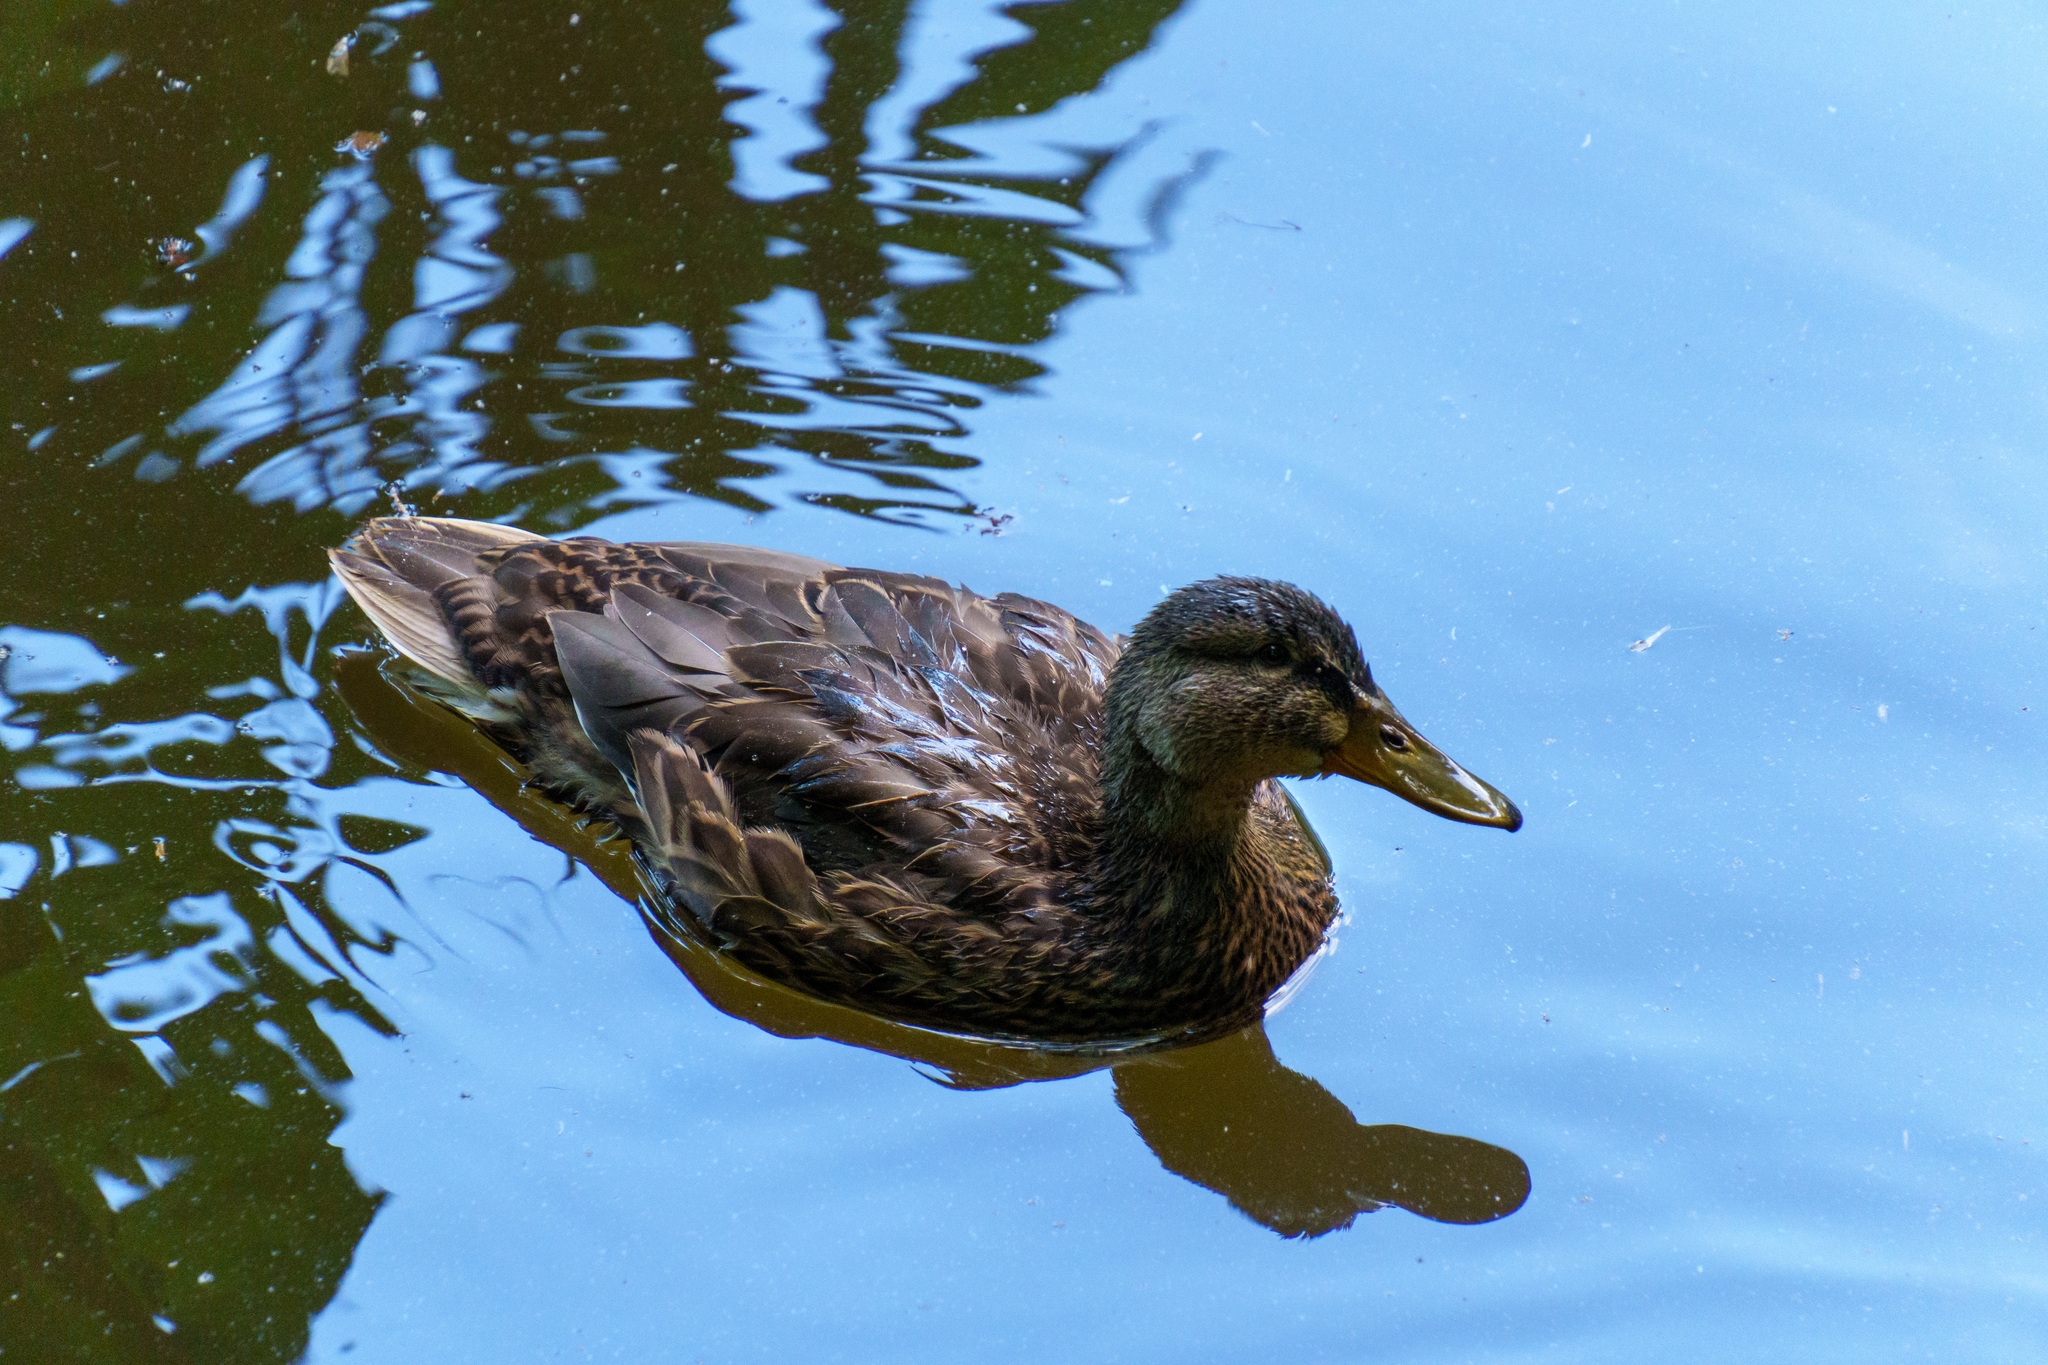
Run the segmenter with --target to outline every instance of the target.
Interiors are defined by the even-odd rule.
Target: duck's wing
[[[557,792],[594,800],[633,826],[636,732],[662,734],[697,751],[731,792],[742,827],[781,827],[799,841],[814,872],[914,877],[937,901],[995,916],[1049,904],[1061,870],[1085,862],[1095,820],[1095,741],[1103,690],[1118,644],[1056,608],[1011,594],[989,599],[918,576],[841,568],[816,559],[743,547],[678,542],[619,545],[593,538],[550,540],[479,523],[398,517],[371,522],[333,557],[344,584],[404,653],[439,676],[480,690],[479,720]]]
[[[802,637],[806,628],[787,619],[793,586],[837,566],[811,558],[743,547],[704,545],[618,545],[591,537],[556,541],[494,524],[437,518],[397,517],[371,520],[330,557],[339,579],[391,642],[433,679],[432,691],[471,715],[485,732],[533,768],[540,784],[560,799],[597,805],[632,827],[636,810],[622,773],[630,772],[621,727],[677,721],[711,696],[732,691],[722,653],[735,642]],[[649,615],[632,605],[635,592],[673,603],[685,620],[642,629],[654,642],[655,677],[647,669],[650,651],[625,623]],[[579,665],[593,725],[586,731],[564,670],[555,619],[571,622],[561,634]],[[700,655],[677,654],[692,628],[698,633]]]
[[[928,673],[935,669],[951,675],[991,700],[1023,710],[1039,725],[1093,739],[1111,669],[1122,643],[1053,605],[1011,593],[988,598],[933,578],[892,571],[838,567],[773,552],[727,546],[669,543],[618,548],[657,552],[691,581],[676,596],[731,614],[735,603],[778,617],[791,628],[787,637],[819,642],[850,656]],[[722,601],[711,601],[701,585],[715,585]]]
[[[1085,666],[1061,665],[1058,645],[1102,641],[1083,627],[1057,633],[1043,616],[913,576],[828,568],[797,585],[793,605],[774,577],[755,583],[749,597],[784,596],[756,617],[727,601],[708,609],[696,575],[673,597],[636,584],[619,583],[602,613],[556,611],[547,620],[582,732],[633,784],[642,806],[661,800],[642,786],[667,770],[640,772],[632,751],[635,734],[648,730],[687,744],[729,788],[744,825],[780,828],[799,841],[814,871],[913,881],[933,900],[992,920],[1054,904],[1062,878],[1090,852],[1096,803],[1094,735],[1101,695]]]

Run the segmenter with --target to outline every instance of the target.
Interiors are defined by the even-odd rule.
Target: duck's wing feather
[[[897,869],[933,883],[932,894],[962,910],[997,915],[1054,900],[1051,872],[1070,863],[1046,821],[1040,797],[1079,761],[1092,771],[1092,752],[1064,732],[1086,728],[1081,715],[1052,727],[1026,701],[979,687],[971,660],[1002,645],[1000,616],[971,594],[905,576],[833,571],[807,584],[807,618],[783,639],[735,641],[724,650],[724,690],[714,696],[708,677],[676,678],[704,700],[668,732],[698,752],[729,785],[749,822],[783,828],[799,839],[818,871],[880,876]],[[693,604],[645,602],[652,617],[687,611]],[[1068,793],[1067,812],[1083,817],[1083,794]]]
[[[773,980],[802,986],[818,994],[907,1019],[951,1022],[979,1016],[1053,1028],[1070,1021],[1074,995],[1107,990],[1108,975],[1082,962],[1071,932],[1047,918],[1015,917],[1003,924],[961,915],[934,880],[913,872],[815,873],[797,842],[781,830],[746,828],[731,789],[694,746],[649,729],[629,736],[633,784],[647,819],[646,856],[673,896],[704,922],[738,960]]]

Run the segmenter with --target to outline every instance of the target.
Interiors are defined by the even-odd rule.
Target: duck
[[[329,557],[338,579],[431,698],[456,710],[527,768],[535,787],[626,837],[653,893],[744,969],[823,999],[922,1028],[980,1037],[1075,1045],[1206,1035],[1244,1025],[1319,951],[1338,912],[1330,858],[1280,777],[1342,777],[1373,785],[1446,819],[1514,831],[1523,821],[1515,804],[1422,737],[1376,685],[1350,626],[1316,595],[1289,583],[1252,577],[1214,577],[1169,593],[1125,636],[1112,636],[1043,601],[1008,592],[986,597],[927,575],[840,566],[798,554],[736,545],[545,537],[506,524],[397,515],[368,521]]]

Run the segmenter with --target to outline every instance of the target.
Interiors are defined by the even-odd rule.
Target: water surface
[[[0,42],[0,437],[14,565],[0,613],[0,1346],[35,1360],[1640,1359],[1843,1359],[2028,1360],[2048,1331],[2041,1257],[2044,523],[2042,35],[2028,10],[1709,11],[1130,4],[825,4],[250,7],[19,3]],[[1335,861],[1348,916],[1329,956],[1261,1031],[1160,1057],[1076,1059],[937,1040],[778,992],[662,927],[617,846],[525,790],[510,763],[408,691],[326,573],[322,550],[394,503],[558,533],[742,541],[1034,594],[1124,630],[1171,586],[1222,571],[1296,579],[1348,614],[1386,690],[1432,739],[1518,800],[1529,821],[1513,838],[1444,823],[1362,786],[1296,785]]]

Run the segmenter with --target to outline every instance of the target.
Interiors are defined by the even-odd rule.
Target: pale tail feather
[[[432,591],[449,580],[476,575],[478,554],[542,537],[513,527],[449,518],[380,518],[365,524],[342,549],[329,551],[330,562],[346,590],[395,648],[419,666],[460,688],[474,688],[476,683]]]

